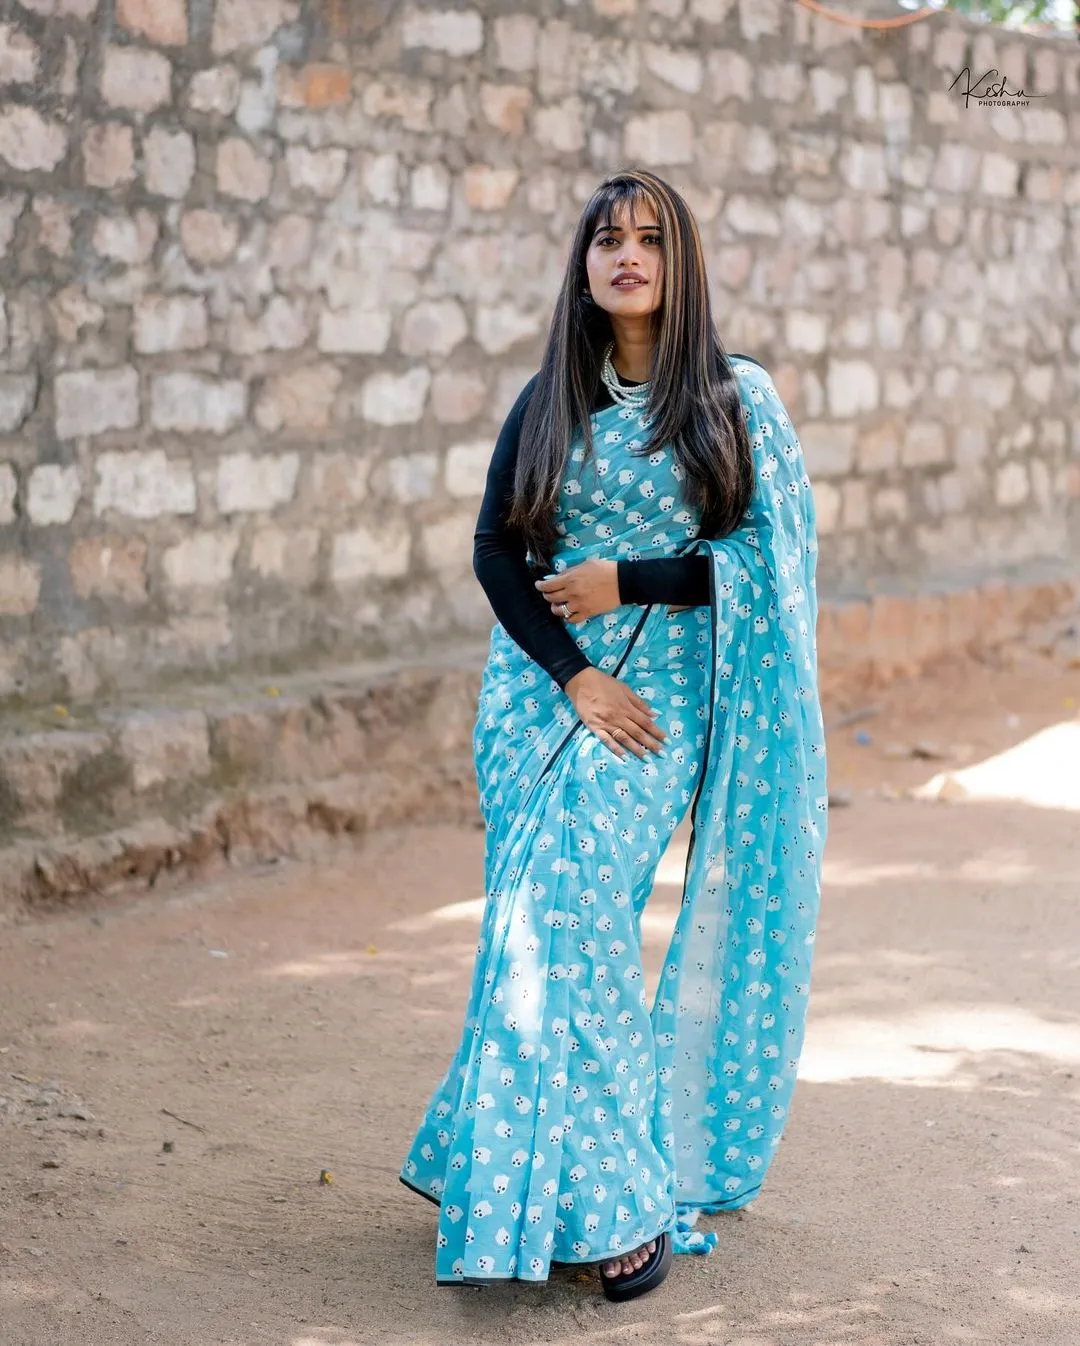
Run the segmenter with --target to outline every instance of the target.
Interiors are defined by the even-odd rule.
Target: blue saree
[[[682,473],[669,448],[647,449],[643,414],[616,405],[593,413],[594,453],[586,464],[580,428],[571,447],[556,517],[555,574],[588,559],[710,552],[710,603],[673,612],[665,605],[621,605],[570,628],[593,664],[626,681],[661,713],[665,753],[619,758],[578,719],[568,695],[495,623],[483,675],[472,745],[485,827],[485,904],[463,1034],[455,1057],[436,1089],[400,1173],[402,1182],[440,1205],[434,1270],[438,1284],[547,1279],[551,1263],[599,1263],[669,1231],[678,1252],[709,1252],[717,1235],[695,1230],[696,1215],[744,1206],[759,1190],[786,1123],[803,1038],[827,819],[826,759],[816,669],[816,536],[813,500],[798,438],[768,374],[756,363],[733,362],[755,461],[754,497],[739,529],[719,540],[698,538],[700,520],[680,491]],[[692,833],[680,909],[652,1007],[647,1003],[640,951],[640,919],[663,851],[693,800]]]

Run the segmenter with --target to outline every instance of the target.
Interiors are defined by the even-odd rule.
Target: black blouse
[[[572,676],[591,665],[562,618],[552,611],[548,600],[533,582],[545,574],[543,567],[532,567],[527,560],[527,547],[520,529],[511,529],[505,521],[513,493],[513,482],[522,416],[539,374],[527,382],[511,409],[498,436],[487,474],[485,491],[474,535],[473,570],[488,598],[496,617],[513,640],[563,688]],[[687,607],[709,603],[709,554],[616,560],[620,602],[632,604],[662,603]],[[602,382],[593,406],[594,411],[613,404],[607,389]]]

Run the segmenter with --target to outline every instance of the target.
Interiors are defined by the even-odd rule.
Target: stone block
[[[228,334],[228,348],[239,354],[254,354],[269,350],[295,350],[305,344],[310,334],[310,325],[306,313],[306,301],[302,299],[291,300],[282,295],[273,295],[262,314],[255,320],[249,319],[241,306],[235,307],[229,321]]]
[[[494,58],[497,66],[517,72],[526,72],[535,69],[537,60],[537,46],[538,22],[536,17],[527,13],[497,16],[493,22],[494,46]]]
[[[162,558],[162,569],[168,586],[175,591],[219,588],[227,583],[231,577],[239,542],[238,535],[231,533],[196,532],[165,551]]]
[[[742,101],[748,100],[752,95],[754,67],[742,54],[729,48],[714,48],[707,51],[707,68],[711,98],[721,106],[727,98],[736,98]]]
[[[308,585],[317,579],[320,536],[316,528],[289,530],[275,526],[267,526],[256,531],[252,537],[249,560],[249,568],[265,578],[278,578],[287,581],[292,586]]]
[[[483,83],[480,89],[481,110],[486,121],[504,134],[516,137],[524,134],[526,129],[526,116],[533,102],[533,95],[530,89],[514,85],[499,85]],[[413,171],[414,196],[416,192],[415,181],[420,168]]]
[[[218,148],[216,164],[216,178],[218,190],[227,195],[250,202],[262,201],[269,195],[273,171],[272,162],[259,152],[249,141],[235,137],[223,141]]]
[[[133,337],[135,350],[143,354],[155,354],[171,351],[200,349],[207,344],[209,331],[206,303],[202,296],[180,294],[162,295],[153,294],[140,297],[134,308],[133,319]]]
[[[807,470],[811,478],[843,476],[851,471],[854,463],[855,437],[855,427],[850,424],[838,424],[823,422],[807,422],[801,428],[799,436],[805,455]]]
[[[0,772],[13,793],[12,810],[24,826],[37,818],[55,827],[56,819],[51,816],[79,776],[83,775],[100,789],[102,772],[94,767],[104,768],[111,746],[107,733],[51,729],[37,733],[16,733],[0,741]]]
[[[463,180],[464,198],[471,209],[490,211],[502,210],[507,207],[520,178],[520,172],[515,168],[496,168],[486,164],[471,164],[465,171]]]
[[[16,227],[26,205],[27,198],[24,193],[10,192],[0,198],[0,257],[6,256],[15,234]]]
[[[406,312],[401,326],[400,347],[403,353],[410,356],[434,355],[445,356],[451,353],[468,334],[468,322],[464,310],[455,299],[423,301]]]
[[[45,118],[35,109],[28,106],[9,103],[0,108],[0,157],[13,168],[20,172],[52,171],[66,155],[68,144],[67,131],[58,123]]]
[[[842,499],[839,488],[828,481],[820,480],[812,484],[812,495],[814,500],[817,532],[825,536],[835,531],[839,523]]]
[[[646,68],[661,81],[682,93],[693,94],[700,92],[703,81],[703,65],[701,55],[692,49],[649,43],[644,46],[643,55]]]
[[[426,9],[409,7],[402,18],[401,40],[405,48],[420,47],[441,51],[451,56],[461,57],[479,52],[483,46],[483,23],[480,13],[471,9],[448,10]]]
[[[349,67],[326,63],[310,63],[298,69],[279,66],[276,73],[277,100],[284,107],[317,109],[345,105],[350,101],[352,79]]]
[[[99,0],[19,0],[23,8],[47,17],[71,17],[81,20],[87,20],[96,12]]]
[[[1020,461],[1011,461],[1002,465],[997,471],[995,483],[995,497],[998,505],[1004,508],[1012,508],[1025,502],[1030,495],[1030,486],[1027,465]]]
[[[282,429],[307,430],[321,430],[329,427],[333,405],[342,377],[341,371],[330,363],[317,363],[287,370],[268,380],[254,415],[259,427],[272,433]]]
[[[13,84],[33,84],[37,78],[40,60],[39,47],[30,36],[9,23],[2,23],[0,27],[0,85]]]
[[[248,453],[237,453],[222,457],[217,468],[217,507],[222,515],[243,512],[270,511],[294,498],[299,468],[299,455],[294,452],[278,455],[255,456]]]
[[[149,261],[158,238],[158,220],[150,211],[139,209],[131,216],[111,215],[98,217],[91,240],[94,250],[101,256],[130,265],[136,265]]]
[[[1000,198],[1010,198],[1017,195],[1020,163],[1014,158],[993,152],[988,152],[983,156],[980,179],[980,190],[983,195]]]
[[[825,350],[828,337],[828,323],[824,314],[789,309],[785,322],[785,337],[790,350],[817,353]]]
[[[217,380],[208,376],[185,372],[156,375],[151,384],[151,422],[156,429],[189,433],[208,432],[220,435],[235,427],[244,419],[247,407],[247,391],[241,380]]]
[[[579,97],[570,97],[560,103],[537,108],[534,118],[534,134],[537,141],[543,145],[566,154],[572,154],[584,148],[585,144],[584,105]]]
[[[285,163],[291,187],[297,191],[309,190],[318,196],[326,198],[334,195],[343,183],[347,164],[347,154],[343,148],[312,150],[300,145],[291,145],[285,151]]]
[[[270,265],[287,272],[291,271],[305,264],[311,253],[313,237],[313,223],[309,218],[298,215],[285,215],[276,220],[270,230],[267,245],[267,257]]]
[[[110,188],[132,182],[135,177],[134,148],[132,128],[117,122],[108,122],[88,127],[83,136],[82,149],[84,180],[89,187]]]
[[[211,42],[214,56],[222,56],[246,47],[261,45],[267,42],[281,26],[295,22],[299,16],[299,4],[294,0],[217,0]]]
[[[401,193],[399,185],[400,169],[400,158],[396,153],[388,152],[370,156],[364,159],[361,166],[360,179],[363,190],[373,203],[392,206],[400,205]]]
[[[419,164],[409,177],[409,200],[417,210],[445,210],[450,203],[450,175],[441,164]]]
[[[330,566],[332,581],[336,584],[346,584],[361,580],[405,575],[409,572],[410,536],[406,522],[401,518],[377,526],[363,527],[333,536]]]
[[[220,264],[232,256],[236,249],[239,237],[239,229],[235,221],[215,211],[206,209],[197,209],[184,212],[180,221],[180,237],[183,250],[190,260],[200,264]]]
[[[111,534],[80,538],[72,545],[68,558],[68,566],[74,591],[82,598],[98,597],[136,603],[144,601],[147,595],[147,542],[143,538]]]
[[[756,42],[760,37],[777,35],[781,32],[782,14],[779,0],[738,0],[738,7],[740,27],[744,39],[749,42]]]
[[[319,351],[330,354],[381,354],[388,348],[391,332],[391,313],[385,308],[378,309],[352,307],[339,310],[326,309],[319,314],[317,344]]]
[[[146,113],[171,103],[172,66],[169,60],[159,52],[133,46],[110,45],[106,45],[103,57],[100,89],[103,100],[111,106]]]
[[[31,470],[27,490],[27,516],[34,526],[45,526],[70,523],[81,496],[81,486],[78,467],[74,465],[42,464]]]
[[[416,366],[401,374],[382,371],[368,377],[361,386],[361,413],[366,420],[385,426],[414,423],[421,419],[430,386],[431,374],[426,367]]]
[[[471,420],[480,415],[487,405],[488,393],[486,382],[480,374],[463,371],[441,370],[435,376],[431,384],[432,407],[436,420],[441,424],[457,425]]]
[[[119,26],[161,45],[185,45],[188,40],[188,24],[185,0],[117,0],[115,18]]]
[[[444,473],[445,485],[449,494],[455,497],[467,498],[483,495],[486,485],[486,478],[493,452],[493,444],[487,440],[479,440],[452,445],[447,452]]]
[[[411,504],[433,498],[437,482],[439,463],[435,453],[415,453],[396,456],[381,463],[378,470],[382,488],[388,496],[400,503]]]
[[[510,303],[494,304],[477,304],[474,321],[474,333],[477,341],[488,354],[494,355],[503,354],[520,342],[538,335],[543,325],[543,314],[538,310],[527,312]]]
[[[364,88],[361,96],[364,115],[380,121],[400,120],[404,129],[415,131],[432,130],[431,108],[434,95],[431,86],[403,76],[389,76],[369,82]]]
[[[162,450],[126,452],[108,452],[99,456],[95,464],[98,477],[94,495],[94,513],[100,516],[110,510],[131,518],[152,519],[165,515],[193,515],[196,508],[196,486],[190,462],[169,459]]]
[[[20,429],[35,408],[37,396],[38,382],[36,373],[0,375],[0,433],[10,434]]]
[[[917,422],[908,423],[906,428],[901,453],[901,464],[906,467],[919,467],[942,463],[948,461],[948,447],[944,427],[936,422]]]
[[[143,140],[144,174],[147,189],[152,193],[174,199],[182,199],[190,188],[195,169],[195,147],[193,138],[185,131],[172,132],[156,125]]]
[[[735,195],[729,200],[724,211],[724,217],[733,230],[741,234],[775,236],[781,235],[782,229],[779,213],[771,203],[764,198]]]
[[[57,75],[57,87],[60,94],[66,98],[74,98],[78,88],[78,73],[80,62],[80,50],[72,34],[65,34],[63,41],[64,58]]]
[[[72,243],[72,228],[76,213],[75,207],[48,197],[39,196],[34,200],[32,208],[37,222],[38,243],[57,258],[70,256]]]
[[[188,105],[193,111],[216,114],[225,117],[231,116],[236,109],[240,95],[240,76],[236,68],[230,65],[222,65],[199,71],[192,77],[188,93]]]
[[[70,344],[78,340],[83,329],[98,330],[104,321],[105,311],[102,306],[88,299],[83,291],[77,286],[67,286],[57,292],[49,302],[49,310],[53,318],[59,341]]]
[[[476,521],[475,510],[468,508],[449,515],[442,519],[422,524],[420,532],[420,546],[422,561],[426,568],[439,575],[443,580],[452,582],[472,573],[473,541]]]
[[[10,524],[15,521],[15,506],[18,490],[18,479],[13,465],[9,463],[0,463],[0,525]]]
[[[55,378],[56,434],[61,439],[98,435],[108,430],[133,429],[139,423],[139,395],[137,371],[131,365],[114,369],[87,370],[59,373]]]
[[[854,416],[875,410],[879,404],[880,394],[878,374],[874,366],[866,361],[848,361],[830,360],[826,378],[829,409],[832,415],[841,417]]]
[[[885,471],[895,466],[899,462],[901,426],[891,421],[860,432],[856,447],[856,462],[859,473],[871,473]]]
[[[352,505],[367,501],[372,459],[359,456],[356,452],[338,451],[317,453],[311,463],[310,490],[312,501],[322,510],[347,512]]]
[[[626,123],[623,147],[624,158],[638,160],[645,164],[673,165],[693,163],[694,127],[689,113],[681,109],[668,109],[630,117]]]
[[[840,169],[843,179],[853,191],[873,195],[883,195],[890,189],[883,147],[879,145],[849,140],[841,147]]]
[[[141,792],[163,786],[178,784],[207,776],[212,770],[208,724],[205,713],[199,710],[134,711],[126,715],[118,736],[121,753],[131,764],[134,789]]]
[[[17,554],[0,554],[0,616],[27,616],[36,610],[41,584],[41,568],[39,564]]]

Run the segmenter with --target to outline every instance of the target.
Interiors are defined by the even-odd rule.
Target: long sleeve
[[[512,529],[505,523],[512,497],[521,418],[536,381],[535,374],[519,395],[498,436],[487,474],[485,491],[474,535],[473,571],[485,591],[495,615],[512,639],[563,688],[573,675],[592,664],[576,643],[562,619],[552,612],[547,599],[534,586],[535,576],[526,558],[527,546],[519,529]]]
[[[616,561],[620,602],[635,604],[664,603],[688,607],[709,604],[709,578],[710,558],[707,553],[671,557],[649,558],[634,560],[622,558]]]

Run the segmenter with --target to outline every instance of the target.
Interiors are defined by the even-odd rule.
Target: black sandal
[[[601,1279],[605,1296],[612,1301],[624,1301],[634,1298],[659,1286],[669,1272],[672,1259],[672,1247],[670,1233],[664,1232],[655,1239],[656,1247],[641,1267],[629,1273],[622,1273],[614,1277],[607,1277],[601,1269]]]

